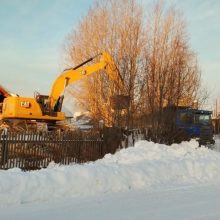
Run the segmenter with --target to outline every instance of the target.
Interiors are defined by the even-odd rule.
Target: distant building
[[[0,86],[0,117],[1,119],[2,108],[4,99],[10,96],[15,96],[15,95],[11,93],[5,88],[1,85]]]
[[[4,98],[14,95],[11,93],[5,88],[1,85],[0,86],[0,103],[2,103],[4,99]]]
[[[73,116],[73,115],[69,110],[64,107],[63,106],[62,110],[65,114],[65,122],[69,124],[71,123]]]
[[[215,134],[219,134],[220,132],[220,116],[216,116],[218,117],[212,117],[212,123],[214,131]]]

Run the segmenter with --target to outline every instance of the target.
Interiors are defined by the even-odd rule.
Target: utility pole
[[[218,115],[218,100],[216,98],[216,111],[215,109],[216,113],[216,119]]]

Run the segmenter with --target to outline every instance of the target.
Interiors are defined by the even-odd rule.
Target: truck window
[[[205,125],[209,125],[211,123],[211,119],[210,115],[200,114],[196,114],[196,123]]]
[[[181,112],[180,115],[180,121],[183,123],[193,123],[193,118],[192,114],[191,114],[187,112]]]

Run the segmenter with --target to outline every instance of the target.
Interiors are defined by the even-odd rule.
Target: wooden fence
[[[10,169],[8,168],[18,167],[24,170],[39,169],[45,167],[47,167],[50,162],[53,161],[60,164],[79,163],[83,163],[89,161],[94,161],[102,157],[111,150],[104,145],[104,140],[96,136],[88,135],[79,135],[74,132],[62,133],[29,133],[25,132],[21,133],[7,132],[3,132],[0,136],[0,169]]]

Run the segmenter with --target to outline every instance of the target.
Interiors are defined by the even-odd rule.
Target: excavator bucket
[[[110,97],[110,102],[112,109],[117,110],[121,110],[129,108],[130,102],[130,97],[125,95],[115,95]]]

